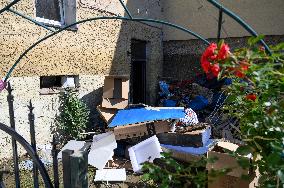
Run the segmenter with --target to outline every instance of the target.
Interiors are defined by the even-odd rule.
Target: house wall
[[[201,41],[192,36],[178,30],[165,26],[163,28],[164,40],[163,44],[164,54],[163,76],[181,80],[194,78],[198,74],[203,72],[200,66],[200,59],[202,52],[206,49],[206,45]],[[284,41],[284,0],[275,0],[271,1],[267,0],[218,0],[222,5],[235,13],[245,21],[259,34],[265,35],[265,41],[269,44],[275,44]],[[180,0],[176,1],[170,0],[164,0],[162,4],[163,7],[162,12],[165,20],[185,27],[193,31],[212,42],[216,42],[218,26],[219,10],[205,0]],[[235,21],[231,18],[224,14],[223,15],[223,21],[221,33],[221,38],[225,38],[225,42],[229,43],[232,49],[240,47],[244,47],[247,43],[247,39],[250,34]]]
[[[216,8],[205,0],[180,0],[176,1],[170,0],[163,0],[163,11],[164,19],[190,29],[195,32],[206,38],[216,38],[217,34],[219,12],[217,8]],[[284,35],[284,1],[282,0],[219,0],[219,2],[242,18],[253,28],[260,34],[269,35]],[[244,30],[241,26],[229,17],[223,14],[223,19],[224,21],[221,36],[225,38],[230,37],[238,37],[249,36],[248,32]],[[187,40],[195,38],[182,32],[168,27],[164,27],[164,40],[168,41],[171,40]]]
[[[87,104],[91,108],[92,120],[94,127],[99,121],[98,114],[95,107],[100,103],[104,78],[105,75],[123,75],[130,74],[130,64],[131,60],[128,54],[130,51],[130,42],[132,38],[146,40],[150,49],[147,64],[147,104],[154,104],[157,90],[157,78],[162,75],[162,32],[160,28],[141,23],[127,22],[116,20],[106,20],[85,23],[78,26],[78,31],[65,31],[48,39],[37,46],[24,57],[13,73],[11,78],[9,79],[14,89],[13,93],[15,97],[15,116],[17,131],[29,141],[28,108],[27,110],[28,101],[31,99],[35,107],[36,137],[38,144],[43,144],[51,142],[51,133],[53,128],[56,115],[58,115],[59,94],[45,95],[40,95],[40,76],[61,75],[79,75],[80,81],[79,95]],[[8,12],[6,12],[0,15],[0,44],[1,48],[0,55],[0,76],[3,78],[21,53],[36,41],[48,34],[46,30],[35,25],[30,22]],[[95,1],[99,4],[90,4],[91,1],[81,0],[77,2],[77,20],[80,20],[97,16],[108,15],[125,15],[123,8],[119,7],[110,0]],[[23,0],[13,7],[20,12],[31,17],[35,17],[34,1],[27,0]],[[7,95],[6,91],[0,93],[0,122],[9,125],[8,106],[6,99]],[[10,139],[8,135],[4,133],[0,133],[0,158],[7,157],[11,154]],[[137,9],[134,1],[129,0],[127,4],[131,5],[133,10]],[[0,2],[0,7],[2,7],[10,1],[4,0]],[[147,14],[140,11],[140,14],[145,17]],[[152,6],[156,11],[160,8]],[[158,0],[151,0],[150,2]],[[157,4],[154,6],[161,6]]]
[[[178,80],[185,80],[195,78],[198,74],[202,74],[204,73],[200,65],[200,59],[202,54],[206,48],[206,45],[200,40],[186,40],[182,41],[165,41],[163,44],[164,54],[163,77],[169,77]],[[237,48],[241,48],[245,46],[249,37],[235,37],[233,38],[226,38],[225,41],[230,47],[232,51]],[[275,45],[284,42],[284,35],[275,35],[273,36],[266,36],[265,39],[268,45]],[[217,39],[209,39],[209,42],[217,42]]]

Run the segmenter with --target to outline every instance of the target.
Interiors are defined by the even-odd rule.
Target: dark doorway
[[[133,104],[144,103],[145,105],[146,99],[146,44],[148,44],[144,41],[136,40],[131,40],[131,73],[130,78],[131,84],[130,82],[131,88],[130,86],[131,92],[131,101]]]

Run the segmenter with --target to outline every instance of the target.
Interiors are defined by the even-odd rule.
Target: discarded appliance
[[[158,138],[160,143],[163,144],[176,146],[193,147],[202,147],[206,145],[211,135],[211,127],[209,126],[206,127],[200,130],[195,130],[182,133],[177,132],[161,133],[157,135]]]
[[[184,108],[182,107],[143,107],[141,108],[133,108],[121,110],[118,111],[109,125],[109,127],[123,126],[138,123],[147,122],[161,120],[176,119],[183,118],[184,116]]]
[[[106,76],[104,81],[103,94],[103,98],[102,105],[100,105],[104,108],[119,109],[123,109],[127,107],[128,106],[129,88],[129,76]]]
[[[126,171],[123,167],[123,169],[108,169],[96,170],[96,173],[94,181],[105,181],[109,182],[114,181],[116,182],[123,181],[123,182],[126,181]]]
[[[88,155],[88,163],[93,166],[99,169],[103,169],[109,160],[111,160],[113,155],[114,155],[114,151],[113,150],[117,148],[117,144],[113,132],[109,132],[101,134],[97,135],[94,135],[93,140],[90,151]]]
[[[147,162],[154,162],[152,161],[156,158],[161,158],[161,154],[160,154],[162,151],[160,144],[157,137],[155,136],[153,136],[149,138],[128,149],[131,162],[133,169],[134,172],[140,172],[142,168],[142,163]]]
[[[81,149],[84,145],[86,142],[84,141],[70,140],[61,150],[58,154],[58,159],[62,159],[62,151],[67,150],[65,149],[77,151]]]

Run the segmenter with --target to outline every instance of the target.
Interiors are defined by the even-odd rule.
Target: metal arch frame
[[[113,16],[111,17],[96,17],[83,20],[79,21],[69,25],[50,34],[44,37],[33,44],[23,52],[20,56],[12,66],[6,76],[4,80],[6,82],[11,75],[16,66],[20,63],[21,59],[31,50],[39,44],[45,40],[63,31],[64,31],[70,27],[74,26],[74,25],[83,23],[91,21],[100,20],[124,20],[129,21],[144,22],[157,23],[170,26],[174,28],[176,28],[180,30],[188,33],[203,41],[206,45],[207,45],[211,44],[205,39],[199,35],[190,30],[172,23],[167,22],[160,20],[151,19],[137,18],[132,18],[118,16],[114,17]]]
[[[11,136],[25,148],[23,149],[25,149],[36,164],[41,174],[46,187],[49,188],[53,188],[53,186],[50,178],[49,177],[48,173],[45,168],[43,164],[38,157],[35,152],[31,145],[19,134],[12,128],[7,126],[7,125],[0,123],[0,130],[4,131],[5,132]]]
[[[238,23],[247,31],[253,36],[256,37],[258,36],[257,32],[248,24],[241,18],[233,12],[226,8],[222,5],[216,1],[214,0],[206,0],[210,3],[217,8],[222,12],[223,12],[233,19]],[[261,38],[260,42],[264,47],[267,52],[271,55],[272,53],[270,49],[266,43]],[[223,18],[220,15],[221,19]]]
[[[2,9],[0,10],[0,14],[4,12],[5,11],[9,11],[30,21],[50,31],[54,32],[41,39],[36,42],[24,51],[9,70],[5,78],[6,82],[10,76],[17,65],[24,56],[32,49],[43,41],[67,29],[72,26],[86,22],[90,21],[101,20],[109,20],[113,19],[118,20],[124,20],[128,21],[145,22],[156,23],[166,25],[180,30],[188,33],[203,41],[204,43],[208,45],[209,43],[208,41],[199,35],[192,31],[181,26],[168,22],[163,21],[161,20],[141,18],[133,18],[130,11],[124,3],[123,0],[119,0],[120,3],[126,12],[128,16],[128,17],[115,16],[109,17],[105,16],[101,17],[96,17],[83,20],[76,22],[56,31],[54,31],[42,24],[33,19],[26,16],[16,11],[11,9],[11,7],[17,3],[22,0],[14,0]],[[236,21],[243,27],[251,34],[254,36],[258,36],[258,34],[243,20],[235,14],[214,0],[206,0],[220,10],[220,13],[224,12],[225,13]],[[263,44],[266,50],[271,55],[271,51],[266,43],[263,40],[259,41]],[[220,28],[218,25],[218,36],[220,36]]]

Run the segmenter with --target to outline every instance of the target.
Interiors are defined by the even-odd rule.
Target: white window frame
[[[35,5],[35,9],[34,13],[35,17],[35,20],[43,24],[50,26],[60,27],[64,26],[64,13],[63,4],[63,0],[59,0],[59,4],[60,16],[61,20],[59,21],[57,21],[49,19],[38,17],[36,15],[36,4]],[[37,0],[35,0],[35,4],[36,2],[37,4]]]

